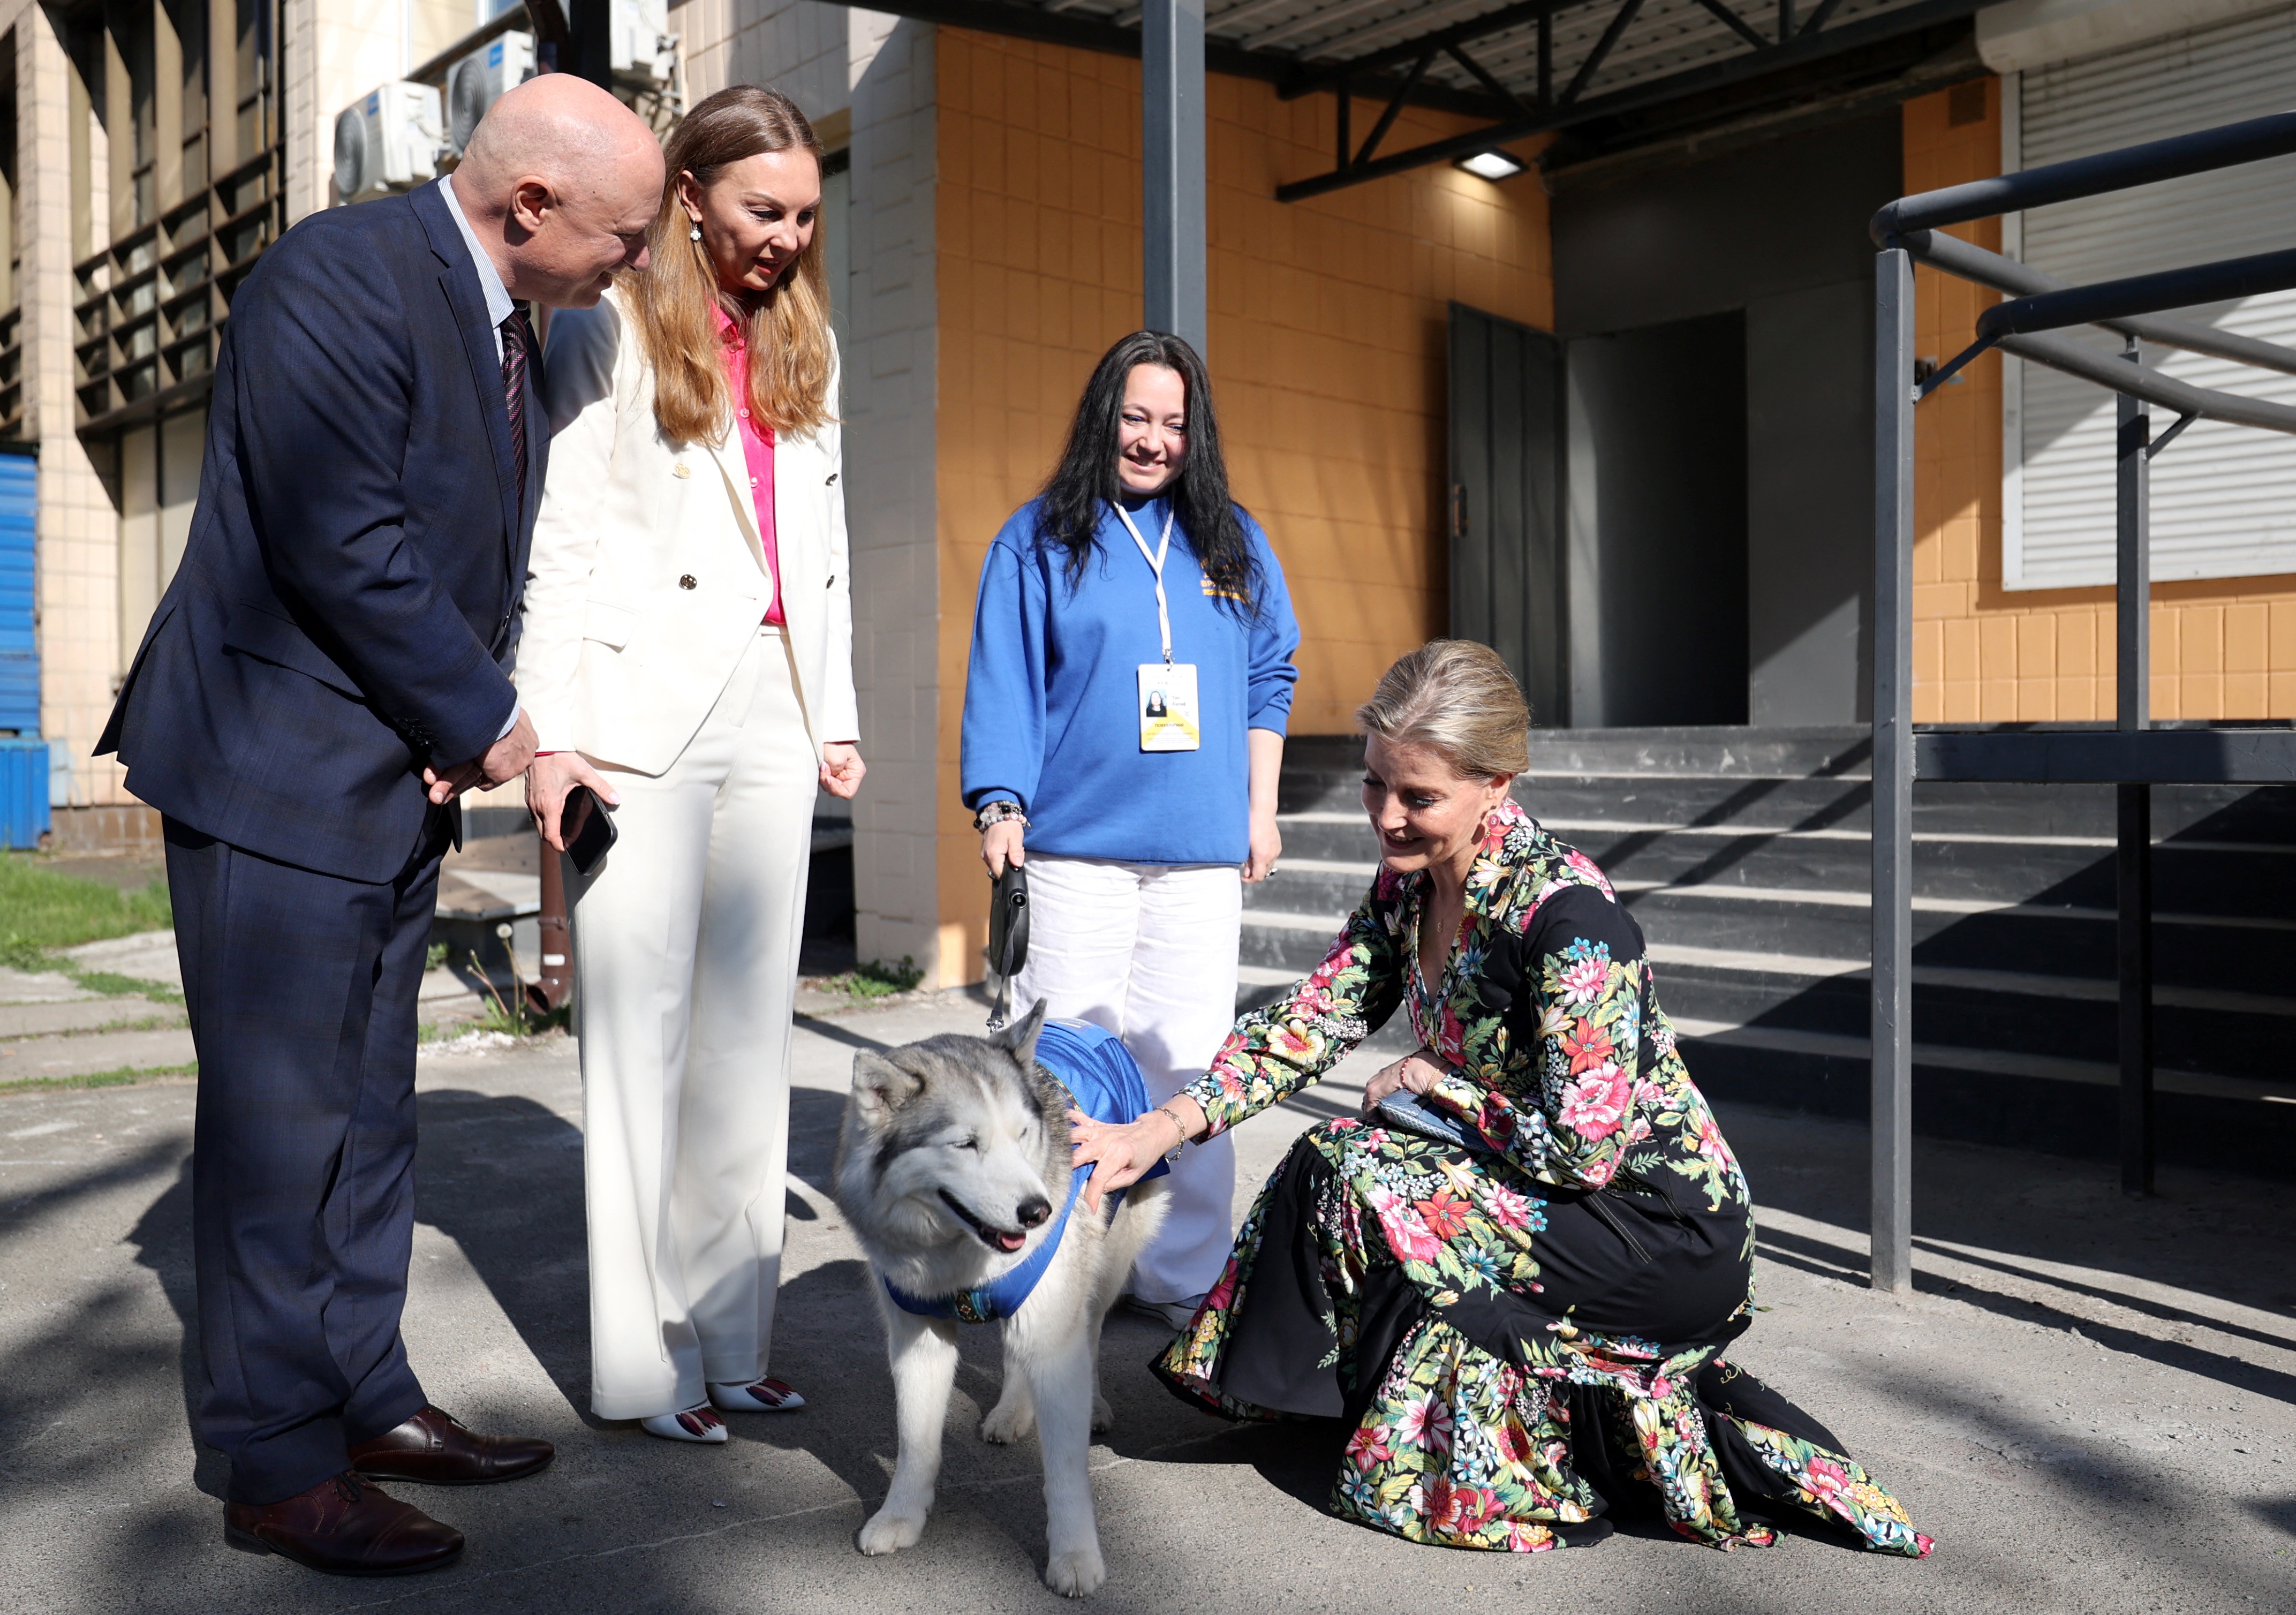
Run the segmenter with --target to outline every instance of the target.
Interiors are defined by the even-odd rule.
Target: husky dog
[[[836,1198],[870,1260],[889,1336],[898,1434],[898,1461],[884,1505],[860,1530],[856,1544],[865,1554],[891,1554],[918,1542],[932,1502],[964,1319],[984,1320],[982,1296],[1057,1236],[1058,1245],[1002,1328],[1005,1369],[1003,1395],[980,1427],[983,1439],[1005,1444],[1038,1429],[1048,1515],[1046,1585],[1068,1597],[1089,1595],[1105,1580],[1088,1472],[1090,1432],[1111,1422],[1096,1379],[1101,1326],[1137,1254],[1161,1222],[1165,1185],[1144,1179],[1108,1219],[1073,1194],[1067,1092],[1035,1062],[1046,1011],[1040,1000],[1026,1019],[993,1038],[944,1034],[886,1053],[857,1053],[835,1163]],[[950,1298],[933,1316],[916,1298]]]

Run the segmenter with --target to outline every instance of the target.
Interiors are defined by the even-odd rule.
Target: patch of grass
[[[85,943],[170,928],[173,915],[165,881],[156,880],[138,890],[123,892],[109,884],[45,869],[34,855],[0,857],[0,965],[28,971],[63,973],[88,991],[104,996],[142,996],[163,1003],[182,1003],[181,992],[163,984],[109,971],[83,970],[56,951]]]
[[[906,955],[898,964],[889,964],[882,961],[871,961],[848,971],[821,980],[820,988],[826,992],[841,993],[859,1002],[869,1002],[913,990],[922,981],[923,971],[914,964],[913,957]]]
[[[0,859],[0,961],[21,968],[41,968],[18,963],[19,959],[98,940],[169,928],[173,913],[164,881],[155,881],[135,891],[122,891],[104,882],[68,875],[42,866],[36,855],[12,855]]]
[[[111,972],[78,970],[70,960],[55,958],[46,966],[73,979],[83,988],[107,997],[140,996],[156,1002],[179,1004],[184,1002],[181,991],[162,982]]]
[[[157,1068],[122,1067],[102,1072],[82,1074],[76,1076],[26,1078],[0,1082],[0,1095],[53,1090],[91,1089],[131,1085],[156,1079],[197,1075],[196,1063]]]

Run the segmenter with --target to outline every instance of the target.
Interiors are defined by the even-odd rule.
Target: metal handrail
[[[2200,418],[2296,435],[2296,407],[2197,387],[2084,346],[2071,339],[2046,334],[2005,337],[1998,345],[2005,351],[2103,387],[2174,411],[2180,417]]]
[[[2067,290],[2067,283],[2027,265],[1990,251],[1939,231],[1907,231],[1898,242],[1915,260],[1959,277],[2017,297]],[[2296,374],[2296,349],[2199,324],[2150,316],[2105,317],[2091,322],[2105,329],[2161,345],[2288,374]]]
[[[2296,436],[2296,408],[2178,382],[2137,363],[2141,338],[2296,374],[2296,355],[2269,344],[2153,317],[2161,310],[2296,286],[2296,252],[2284,251],[2074,288],[1936,232],[1942,226],[2296,153],[2296,112],[2266,118],[1900,199],[1878,210],[1870,225],[1877,257],[1871,1047],[1872,1053],[1870,1280],[1881,1291],[1912,1285],[1912,787],[1918,766],[1913,724],[1914,413],[1920,399],[1990,346],[2054,367],[2120,395],[2115,450],[2115,732],[2068,744],[2062,737],[1931,735],[1921,749],[1934,763],[1981,765],[1970,777],[2107,779],[2116,783],[2120,1147],[2124,1189],[2149,1194],[2153,1178],[2151,783],[2163,780],[2296,780],[2296,737],[2282,732],[2196,747],[2160,735],[2149,726],[2149,460],[2189,423],[2203,417]],[[1980,316],[1977,341],[1946,365],[1916,381],[1914,264],[1915,260],[2016,296]],[[2130,339],[2117,359],[2051,332],[2082,323],[2102,324]],[[2180,419],[2156,439],[2147,406],[2175,409]]]
[[[1976,328],[1980,340],[2156,313],[2169,309],[2235,299],[2296,287],[2296,250],[2284,250],[2139,275],[2013,299],[1982,311]]]
[[[2283,113],[1901,198],[1877,210],[1868,228],[1876,247],[1886,249],[1902,245],[1903,234],[2117,191],[2296,152],[2296,113]]]

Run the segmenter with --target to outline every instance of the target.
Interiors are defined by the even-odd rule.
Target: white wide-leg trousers
[[[1242,878],[1234,865],[1162,865],[1078,859],[1030,852],[1025,857],[1029,894],[1029,953],[1012,989],[1015,1019],[1041,996],[1052,1015],[1091,1021],[1121,1037],[1143,1069],[1152,1103],[1163,1102],[1203,1074],[1235,1021]],[[1234,1144],[1226,1134],[1185,1151],[1172,1170],[1170,1210],[1159,1234],[1136,1262],[1131,1290],[1144,1299],[1162,1302],[1195,1299],[1217,1283],[1233,1243]]]
[[[816,764],[782,632],[761,627],[698,733],[662,775],[608,770],[619,799],[617,845],[574,898],[572,920],[584,1103],[594,1413],[616,1420],[663,1414],[702,1402],[708,1382],[752,1382],[767,1371],[783,1234],[791,1016],[817,781]]]

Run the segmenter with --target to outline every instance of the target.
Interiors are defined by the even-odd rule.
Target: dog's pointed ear
[[[852,1074],[851,1093],[863,1117],[871,1126],[881,1126],[895,1111],[922,1090],[922,1078],[874,1052],[864,1050],[856,1053]]]
[[[1033,1062],[1035,1050],[1047,1013],[1047,1000],[1039,998],[1026,1017],[1000,1032],[995,1040],[996,1045],[1011,1052],[1024,1068]]]

